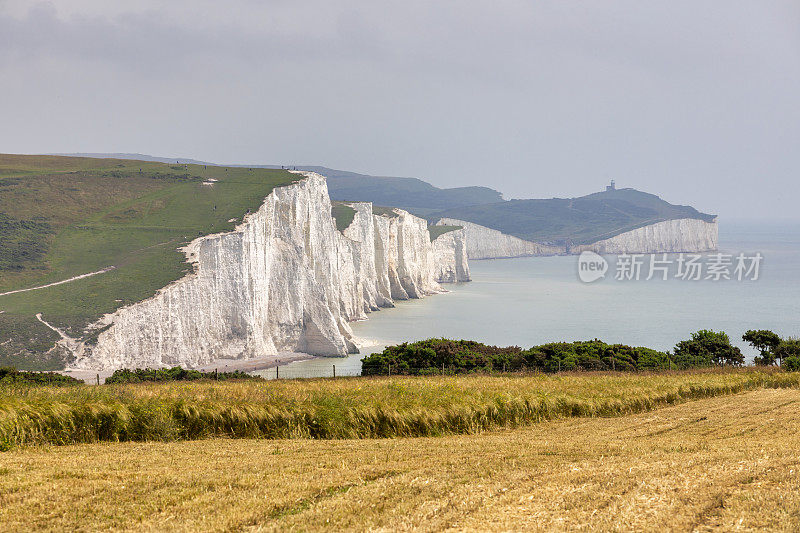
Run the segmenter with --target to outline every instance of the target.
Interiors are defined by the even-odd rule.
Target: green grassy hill
[[[315,166],[298,166],[299,169],[317,172],[327,177],[328,189],[332,199],[342,201],[361,201],[401,208],[419,216],[423,216],[435,211],[457,207],[502,201],[502,193],[487,187],[462,187],[442,189],[416,178],[384,177],[373,176]]]
[[[429,220],[434,221],[444,217],[473,222],[529,241],[544,242],[582,244],[590,243],[647,225],[662,221],[683,218],[693,218],[712,222],[716,216],[702,213],[691,207],[671,204],[655,195],[631,189],[616,189],[571,199],[545,199],[513,200],[482,205],[458,207],[428,214]]]
[[[190,270],[178,248],[201,235],[232,230],[248,211],[256,210],[274,187],[293,183],[299,176],[282,170],[174,164],[128,160],[49,156],[0,155],[0,293],[40,286],[112,267],[104,273],[46,288],[0,296],[0,365],[14,364],[21,368],[56,368],[63,365],[62,355],[50,350],[59,336],[34,317],[39,312],[47,322],[75,337],[85,336],[84,328],[99,317],[124,305],[141,301]]]
[[[432,242],[442,235],[457,230],[462,229],[462,226],[446,225],[429,225],[428,228],[430,240]]]
[[[422,180],[415,178],[375,176],[363,174],[316,165],[292,165],[297,170],[316,172],[326,177],[331,200],[345,202],[371,202],[378,205],[398,207],[419,216],[424,216],[432,212],[455,207],[491,203],[502,201],[502,193],[487,187],[471,186],[442,189]],[[184,158],[166,158],[142,154],[128,153],[107,154],[99,153],[83,153],[79,154],[57,154],[81,157],[105,158],[110,157],[155,162],[209,165],[213,163]],[[234,167],[265,168],[273,169],[282,168],[278,165],[233,165]]]
[[[295,168],[319,173],[327,177],[328,187],[332,200],[344,202],[365,201],[380,206],[399,207],[433,222],[443,217],[461,219],[499,230],[507,234],[538,242],[587,244],[647,225],[662,221],[681,218],[693,218],[711,221],[715,216],[702,213],[688,206],[670,204],[655,195],[631,189],[618,189],[600,192],[577,198],[530,199],[503,201],[501,193],[488,187],[464,187],[441,189],[417,178],[380,177],[317,166],[303,165]],[[173,161],[177,160],[130,153],[133,158],[150,160]],[[181,163],[195,161],[180,158]],[[98,157],[104,154],[84,154]],[[346,221],[346,211],[340,213]],[[257,168],[276,168],[269,165]]]
[[[348,228],[355,218],[356,210],[347,204],[340,202],[332,202],[331,214],[335,221],[337,229],[341,232]]]

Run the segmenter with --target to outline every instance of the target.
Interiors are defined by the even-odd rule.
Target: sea
[[[699,329],[724,330],[750,361],[757,353],[740,338],[747,329],[770,329],[782,336],[800,336],[800,223],[720,222],[719,254],[703,253],[699,259],[677,254],[646,256],[604,256],[609,267],[604,276],[590,283],[580,280],[578,256],[535,257],[470,261],[472,282],[443,285],[450,292],[421,299],[397,302],[396,307],[369,314],[369,319],[350,324],[361,343],[361,353],[342,358],[317,358],[284,365],[277,371],[281,378],[360,374],[361,359],[390,345],[436,337],[474,340],[495,345],[528,347],[548,342],[599,339],[604,341],[669,350]],[[699,272],[688,267],[690,261],[702,264],[699,280],[693,279]],[[274,369],[261,372],[269,378],[276,374]]]

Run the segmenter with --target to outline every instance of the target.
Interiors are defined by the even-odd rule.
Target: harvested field
[[[9,530],[148,530],[171,531],[308,530],[511,530],[534,529],[662,530],[706,530],[761,529],[795,531],[800,527],[800,391],[793,388],[755,391],[695,401],[638,414],[612,418],[575,418],[540,423],[523,428],[449,437],[357,440],[276,440],[220,439],[165,443],[108,443],[20,448],[0,454],[0,522]]]

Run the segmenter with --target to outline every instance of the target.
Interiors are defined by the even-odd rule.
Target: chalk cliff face
[[[570,247],[546,245],[523,240],[477,224],[454,219],[442,218],[437,224],[463,226],[466,234],[468,259],[481,259],[563,254],[577,254],[583,251],[590,250],[601,254],[683,252],[700,252],[716,250],[718,241],[718,222],[707,222],[697,219],[677,219],[652,224],[586,245],[575,245]]]
[[[570,253],[578,253],[587,250],[602,254],[682,252],[701,252],[717,250],[718,241],[718,227],[717,222],[706,222],[702,220],[689,218],[665,221],[635,229],[610,238],[586,245],[574,246],[570,249]]]
[[[471,280],[468,262],[467,245],[464,229],[458,229],[443,234],[437,237],[433,242],[434,264],[436,265],[438,282],[452,282],[467,281]]]
[[[244,359],[288,351],[322,355],[342,355],[356,351],[348,321],[365,318],[367,312],[391,305],[394,299],[417,298],[444,291],[437,282],[468,280],[468,268],[453,239],[453,253],[445,253],[448,243],[430,243],[426,222],[398,209],[393,216],[373,215],[371,203],[352,204],[357,213],[351,225],[342,233],[336,230],[324,177],[304,172],[305,178],[294,184],[274,189],[257,212],[249,215],[233,232],[196,238],[185,250],[195,272],[173,283],[148,300],[118,310],[101,321],[106,327],[93,346],[80,345],[76,368],[103,369],[180,365],[191,367],[207,364],[218,358]]]
[[[564,248],[546,245],[528,241],[470,222],[447,218],[438,220],[436,225],[451,225],[462,226],[465,234],[467,249],[467,255],[469,259],[507,258],[542,255],[553,255],[564,252]]]

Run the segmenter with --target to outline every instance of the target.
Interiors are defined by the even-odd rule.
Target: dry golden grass
[[[297,380],[270,382],[183,382],[85,387],[0,388],[0,450],[34,444],[70,444],[103,441],[156,441],[191,440],[215,437],[254,438],[372,438],[436,436],[479,433],[486,430],[516,427],[556,418],[628,415],[682,402],[764,388],[800,388],[800,374],[750,368],[735,370],[706,370],[648,374],[614,373],[580,373],[568,375],[485,375]]]
[[[0,524],[9,531],[48,530],[248,531],[253,530],[546,530],[585,529],[616,530],[800,530],[800,391],[793,389],[757,390],[697,401],[617,418],[577,418],[546,422],[523,428],[449,437],[357,440],[237,440],[219,439],[165,443],[109,443],[21,448],[0,454]]]

